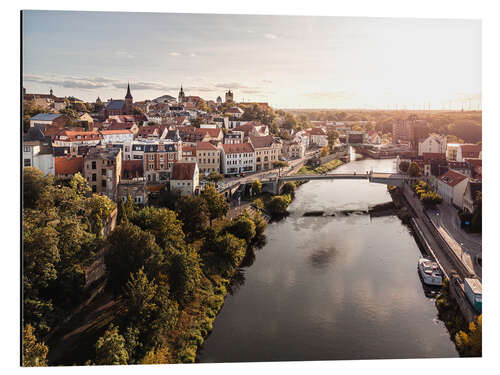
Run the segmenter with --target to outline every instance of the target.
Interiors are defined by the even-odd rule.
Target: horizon
[[[73,96],[92,103],[98,96],[103,100],[123,98],[129,81],[134,101],[150,100],[166,94],[176,97],[181,84],[187,95],[196,95],[208,100],[214,100],[229,89],[235,93],[235,102],[267,102],[274,108],[297,110],[400,110],[413,111],[444,110],[481,110],[481,22],[476,20],[342,17],[274,16],[153,13],[38,11],[23,11],[23,85],[28,93],[47,93],[52,88],[56,96]]]

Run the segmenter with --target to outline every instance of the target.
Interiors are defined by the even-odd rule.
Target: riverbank
[[[323,174],[327,172],[337,168],[343,164],[345,164],[340,160],[335,159],[322,165],[317,167],[313,167],[307,166],[306,165],[302,166],[296,174],[298,175],[315,174]]]

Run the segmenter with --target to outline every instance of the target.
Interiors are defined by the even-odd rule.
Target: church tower
[[[126,97],[125,95],[125,110],[126,114],[132,114],[133,102],[133,98],[130,91],[130,86],[128,82]]]
[[[234,101],[234,97],[232,92],[230,91],[232,90],[227,90],[229,91],[225,93],[225,100],[226,102],[230,102]]]
[[[183,90],[182,85],[181,86],[178,96],[178,101],[179,103],[183,103],[185,100],[185,94]]]

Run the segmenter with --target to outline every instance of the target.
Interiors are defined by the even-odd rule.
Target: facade
[[[182,162],[177,162],[173,164],[172,173],[170,181],[170,191],[179,191],[182,196],[190,195],[194,195],[199,184],[199,172],[198,167],[196,163]]]
[[[379,132],[373,131],[368,134],[368,136],[367,141],[372,144],[378,145],[382,143],[382,139],[378,133]]]
[[[250,136],[249,138],[255,152],[255,171],[269,170],[273,168],[273,163],[277,161],[281,153],[282,145],[280,141],[272,136],[259,136],[261,137]]]
[[[223,143],[226,144],[232,144],[243,143],[245,135],[243,131],[229,130],[224,136]]]
[[[113,100],[111,99],[103,109],[102,114],[104,118],[108,118],[109,116],[120,115],[133,115],[133,98],[130,91],[130,85],[128,84],[127,88],[127,92],[124,100]]]
[[[234,94],[230,91],[232,90],[227,90],[229,91],[225,93],[225,102],[230,102],[234,101]]]
[[[423,120],[419,120],[414,114],[407,119],[400,119],[396,120],[393,124],[392,139],[392,144],[407,144],[413,149],[417,148],[419,142],[427,138],[429,134],[429,130],[427,121]]]
[[[255,152],[251,143],[243,143],[239,144],[226,144],[222,145],[221,164],[221,172],[225,175],[236,175],[242,173],[250,173],[255,171]]]
[[[91,146],[95,146],[101,143],[102,139],[102,134],[98,131],[86,131],[64,130],[60,130],[54,137],[53,145],[58,146],[67,146],[69,147],[82,145]]]
[[[104,144],[112,143],[129,143],[133,141],[134,139],[134,134],[129,130],[124,129],[126,130],[104,130],[100,131],[103,141]]]
[[[54,158],[55,170],[55,175],[62,179],[70,179],[77,173],[83,174],[83,167],[84,163],[83,156],[58,156]]]
[[[198,142],[196,145],[196,161],[198,165],[199,171],[202,174],[207,175],[212,172],[220,172],[220,150],[212,144],[208,142]]]
[[[144,177],[144,160],[122,160],[121,178],[118,187],[118,199],[126,201],[129,195],[130,195],[133,200],[136,204],[144,204],[148,202],[148,197],[146,185],[146,181]]]
[[[185,101],[185,94],[183,90],[182,86],[181,84],[180,90],[178,96],[178,103],[184,103]]]
[[[368,138],[367,133],[360,131],[348,131],[346,134],[346,143],[351,144],[362,144],[366,143]]]
[[[418,143],[418,155],[421,156],[425,153],[442,154],[446,154],[447,145],[446,136],[432,134],[424,140]]]
[[[302,144],[298,142],[294,141],[284,142],[282,149],[282,153],[286,158],[290,159],[294,159],[303,158],[305,155],[305,146]]]
[[[467,176],[453,170],[449,170],[439,177],[437,181],[437,187],[438,193],[442,196],[443,200],[449,203],[461,208],[463,205],[463,199],[465,190],[467,186],[468,180]]]
[[[467,158],[480,158],[481,156],[482,146],[475,144],[458,144],[454,143],[452,144],[448,144],[447,147],[446,158],[451,161],[463,162]]]
[[[117,198],[117,188],[121,178],[122,152],[120,148],[99,146],[90,149],[84,157],[84,168],[83,172],[85,178],[91,187],[93,193],[97,193],[105,195],[116,202]]]
[[[226,112],[227,115],[234,118],[239,119],[241,118],[244,112],[241,108],[237,107],[231,107],[233,108],[229,108]]]
[[[23,167],[35,167],[41,170],[46,175],[55,173],[54,159],[52,143],[50,137],[43,136],[44,135],[39,127],[34,127],[29,129],[27,133],[23,138]]]
[[[475,200],[477,193],[482,191],[482,183],[478,181],[468,181],[467,186],[464,192],[462,208],[470,213],[474,213]]]
[[[144,162],[145,176],[148,183],[166,183],[169,179],[173,164],[182,160],[182,146],[175,143],[156,143],[152,144],[148,144],[144,145]]]
[[[319,147],[324,147],[328,145],[328,140],[326,132],[321,128],[313,128],[307,131],[307,132],[309,136],[309,144],[311,145],[315,145]]]

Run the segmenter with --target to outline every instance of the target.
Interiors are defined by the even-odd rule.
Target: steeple
[[[125,99],[132,99],[132,96],[130,90],[130,86],[128,82],[127,91],[127,95],[126,93]]]

